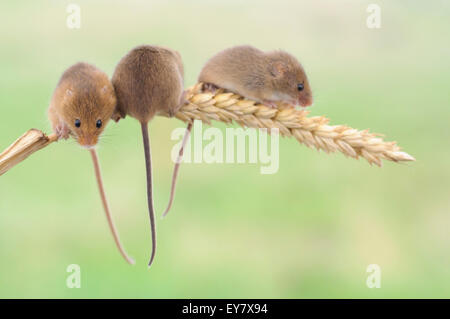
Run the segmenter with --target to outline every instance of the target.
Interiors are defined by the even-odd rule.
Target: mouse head
[[[308,106],[312,104],[313,100],[311,88],[305,72],[303,68],[296,58],[285,52],[281,51],[277,51],[270,54],[271,60],[269,64],[270,70],[269,70],[272,77],[272,86],[274,93],[278,100],[289,102],[295,105]]]
[[[82,87],[74,88],[67,88],[64,93],[63,104],[63,112],[62,117],[72,133],[74,137],[80,145],[86,148],[93,148],[98,142],[99,137],[106,126],[114,111],[116,104],[116,99],[112,85],[109,81],[96,86],[88,83]]]

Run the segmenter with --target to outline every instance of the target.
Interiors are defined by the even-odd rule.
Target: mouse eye
[[[301,83],[300,85],[299,83],[297,87],[298,91],[302,91],[304,89],[304,85]]]
[[[101,120],[97,120],[96,125],[97,128],[100,128],[102,125],[102,121]]]
[[[75,125],[78,129],[81,125],[81,121],[78,119],[76,119],[75,121]]]

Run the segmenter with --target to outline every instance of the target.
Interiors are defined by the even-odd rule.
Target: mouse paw
[[[58,137],[58,139],[66,139],[68,138],[70,134],[70,129],[66,126],[68,125],[62,124],[58,124],[55,129],[55,132]]]
[[[167,112],[167,116],[170,118],[174,117],[176,111],[172,109],[169,109]]]
[[[203,85],[202,89],[205,93],[205,91],[209,92],[214,93],[220,88],[215,85],[211,83],[203,83]]]
[[[277,108],[277,104],[274,101],[266,100],[261,101],[263,102],[263,104],[271,108]]]
[[[117,110],[115,110],[112,115],[111,118],[115,123],[116,121],[116,123],[120,121],[121,118],[122,120],[122,117],[119,111]]]
[[[111,117],[112,120],[117,123],[118,122],[120,121],[121,117],[119,114],[113,114]]]

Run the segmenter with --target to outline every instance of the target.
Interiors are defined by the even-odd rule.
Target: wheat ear
[[[395,142],[386,142],[374,133],[370,133],[366,130],[361,131],[342,125],[331,126],[328,119],[321,116],[307,117],[309,112],[304,110],[298,110],[287,104],[280,104],[278,108],[272,108],[244,98],[236,94],[220,89],[213,93],[203,91],[201,82],[187,89],[187,99],[189,103],[183,105],[174,117],[191,124],[194,120],[200,120],[208,124],[214,120],[229,124],[235,122],[244,127],[255,128],[278,128],[281,135],[289,137],[294,137],[301,143],[329,153],[339,151],[347,156],[355,158],[363,157],[371,164],[382,165],[382,159],[398,162],[412,161],[416,160],[410,155],[401,151]],[[58,140],[54,134],[48,136],[36,129],[31,129],[0,154],[0,176],[35,152]]]
[[[298,110],[288,104],[279,104],[277,108],[272,108],[244,98],[236,94],[220,89],[213,93],[209,92],[203,92],[202,83],[198,83],[187,90],[187,98],[190,103],[182,106],[175,116],[182,121],[190,123],[194,120],[200,120],[208,124],[213,120],[228,123],[235,122],[244,127],[257,128],[278,128],[281,135],[289,137],[294,137],[301,143],[329,153],[339,151],[345,155],[354,158],[364,157],[370,164],[382,165],[382,159],[398,162],[411,161],[416,160],[410,155],[401,151],[395,142],[386,142],[377,135],[366,130],[361,131],[342,125],[331,126],[328,119],[322,116],[307,117],[309,112],[305,110]]]

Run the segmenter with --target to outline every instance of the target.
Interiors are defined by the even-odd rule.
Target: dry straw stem
[[[42,132],[36,129],[31,129],[24,134],[11,145],[3,152],[0,155],[0,175],[4,174],[4,173],[17,164],[24,160],[33,153],[45,147],[51,143],[57,140],[57,136],[53,134],[48,136]]]
[[[287,104],[280,104],[278,108],[271,108],[233,93],[220,89],[213,93],[209,92],[203,92],[201,82],[186,90],[189,103],[181,107],[175,116],[182,121],[191,123],[195,120],[200,120],[208,124],[213,120],[231,124],[233,121],[244,127],[257,128],[278,128],[281,135],[289,137],[294,137],[301,143],[329,153],[339,151],[345,155],[355,158],[363,157],[371,164],[382,165],[382,159],[398,162],[411,161],[416,160],[410,155],[401,151],[395,142],[386,142],[378,136],[365,130],[361,131],[342,125],[330,126],[327,118],[321,116],[307,117],[309,112],[304,110],[298,110]],[[47,136],[39,130],[31,129],[0,154],[0,176],[8,170],[25,159],[30,155],[58,139],[54,134]]]
[[[175,116],[182,121],[190,123],[194,120],[200,120],[209,124],[213,120],[229,123],[235,122],[244,127],[257,128],[278,128],[281,135],[289,137],[294,137],[301,143],[329,153],[339,151],[345,155],[357,159],[361,156],[371,164],[382,166],[382,159],[398,162],[411,161],[416,160],[410,155],[401,151],[395,142],[386,142],[376,134],[371,133],[367,130],[360,131],[343,125],[328,125],[329,120],[322,116],[307,117],[309,112],[304,110],[298,110],[288,104],[280,104],[278,108],[272,108],[244,98],[236,94],[220,89],[213,93],[203,91],[201,82],[188,89],[187,97],[191,104],[184,105]]]

